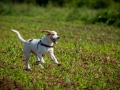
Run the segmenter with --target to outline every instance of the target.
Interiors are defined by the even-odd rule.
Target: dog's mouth
[[[53,43],[57,44],[57,40],[59,39],[50,39],[54,42]]]

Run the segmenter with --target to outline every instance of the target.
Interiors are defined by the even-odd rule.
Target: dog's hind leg
[[[25,57],[26,69],[27,70],[31,70],[31,69],[28,62],[29,62],[30,52],[29,50],[24,50]]]

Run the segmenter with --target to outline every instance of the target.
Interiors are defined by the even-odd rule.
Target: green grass
[[[16,9],[15,13],[9,14],[1,14],[0,17],[0,78],[6,77],[13,81],[15,80],[23,85],[26,89],[31,90],[29,89],[36,90],[68,90],[66,89],[77,90],[119,90],[120,86],[120,28],[115,27],[111,26],[107,26],[103,24],[90,25],[76,20],[66,20],[67,16],[72,12],[72,9],[64,8],[57,8],[49,7],[46,8],[31,6],[29,11],[27,5],[19,6],[21,5],[12,6],[12,10]],[[55,55],[59,61],[62,65],[59,67],[52,62],[49,57],[45,56],[44,58],[46,63],[45,64],[45,68],[43,69],[36,65],[35,64],[36,58],[31,54],[30,61],[30,65],[33,70],[29,72],[25,70],[25,61],[23,51],[23,45],[18,39],[15,33],[12,32],[11,29],[17,29],[20,33],[24,39],[35,38],[40,38],[45,35],[40,31],[47,29],[56,30],[60,36],[59,43],[55,47]],[[81,9],[81,12],[87,13],[90,17],[91,14],[87,12],[91,12],[87,9],[88,10]],[[25,13],[17,12],[16,11],[21,9],[22,7],[24,12],[26,10]],[[95,13],[98,11],[92,11]]]

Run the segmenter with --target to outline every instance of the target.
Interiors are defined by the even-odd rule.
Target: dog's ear
[[[45,32],[49,34],[52,34],[53,32],[49,30],[44,30],[41,32]]]

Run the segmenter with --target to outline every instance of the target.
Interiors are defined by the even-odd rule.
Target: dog
[[[44,30],[41,32],[45,32],[48,34],[41,39],[31,39],[25,40],[21,37],[20,33],[16,30],[11,29],[13,30],[12,31],[16,33],[19,39],[23,44],[24,42],[24,49],[23,47],[24,51],[25,59],[26,66],[26,70],[32,70],[28,62],[29,62],[30,53],[32,53],[36,56],[38,64],[43,68],[45,67],[41,64],[44,64],[45,62],[43,58],[43,54],[44,55],[48,54],[55,63],[59,66],[61,65],[56,58],[54,54],[54,50],[53,46],[55,43],[56,45],[59,38],[60,38],[57,33],[58,32],[48,30]]]

